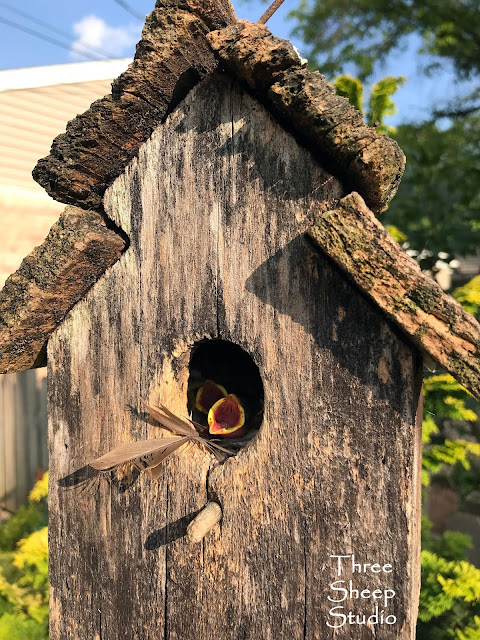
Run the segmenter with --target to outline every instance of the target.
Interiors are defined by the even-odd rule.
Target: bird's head
[[[210,409],[208,413],[209,434],[216,436],[221,436],[225,438],[240,437],[245,431],[245,410],[235,394],[230,394],[218,400]]]
[[[212,406],[219,400],[227,396],[228,395],[226,390],[223,386],[216,383],[211,380],[205,380],[197,392],[195,402],[195,406],[197,410],[203,413],[208,414]]]

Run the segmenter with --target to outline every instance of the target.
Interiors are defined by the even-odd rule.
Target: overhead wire
[[[15,22],[0,16],[0,23],[2,23],[18,30],[38,38],[72,52],[71,46],[60,41],[47,35]],[[79,53],[79,54],[92,60],[98,61],[99,59],[98,55],[90,54],[86,52]]]
[[[133,16],[139,20],[143,23],[145,19],[145,15],[143,15],[139,13],[134,9],[124,0],[114,0],[114,3],[115,2],[131,15]]]
[[[63,43],[52,37],[31,28],[3,17],[2,22],[12,27],[36,36],[63,48],[67,48],[72,51],[79,54],[97,61],[99,56],[108,60],[116,57],[99,48],[89,45],[79,43],[74,47],[70,44],[71,40],[71,34],[52,25],[26,12],[20,10],[5,2],[0,2],[0,7],[3,7],[12,12],[61,36],[68,41]],[[91,57],[93,53],[97,56],[95,58]]]

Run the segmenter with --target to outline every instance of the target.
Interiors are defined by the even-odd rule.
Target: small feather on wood
[[[186,421],[179,418],[162,405],[156,407],[147,405],[142,399],[141,402],[145,407],[150,416],[166,428],[177,435],[192,436],[198,436],[198,432],[195,428],[192,423]]]
[[[175,435],[161,438],[142,440],[117,446],[109,452],[87,463],[93,468],[100,471],[109,471],[130,461],[140,471],[148,470],[153,479],[158,479],[161,473],[161,466],[164,460],[187,443],[199,446],[213,453],[218,460],[223,461],[227,455],[232,455],[231,451],[219,445],[213,440],[202,437],[197,429],[205,429],[191,420],[182,419],[175,415],[163,405],[156,407],[150,406],[140,399],[151,418],[152,418]]]
[[[158,407],[154,407],[147,405],[144,401],[140,399],[150,416],[173,433],[190,437],[192,441],[205,446],[210,449],[221,451],[231,456],[233,452],[217,444],[215,439],[206,439],[200,436],[199,432],[206,431],[205,427],[190,419],[182,419],[171,412],[162,404]]]
[[[156,452],[164,450],[180,439],[185,441],[185,438],[181,438],[172,436],[163,438],[144,440],[131,443],[126,443],[115,448],[106,454],[88,463],[93,468],[99,470],[105,470],[110,469],[126,462],[135,460]]]
[[[185,444],[186,440],[182,442],[178,442],[171,445],[169,447],[159,454],[156,461],[156,465],[152,465],[149,469],[150,475],[153,480],[156,480],[160,477],[162,469],[162,464],[163,460],[173,453]],[[189,444],[192,446],[192,443]]]

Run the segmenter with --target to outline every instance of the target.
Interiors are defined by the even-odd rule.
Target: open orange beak
[[[237,437],[243,434],[245,430],[244,426],[245,422],[245,412],[238,398],[233,393],[225,397],[218,400],[210,409],[208,415],[209,433],[212,435],[226,437]]]
[[[213,405],[219,400],[227,396],[228,395],[226,389],[222,386],[210,380],[206,380],[198,390],[196,396],[195,405],[197,410],[206,414],[208,414]]]

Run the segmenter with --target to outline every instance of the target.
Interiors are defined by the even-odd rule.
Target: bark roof
[[[0,372],[13,372],[44,364],[44,348],[49,335],[86,291],[120,255],[127,240],[103,220],[103,196],[107,187],[119,176],[154,130],[202,78],[219,67],[233,73],[270,112],[342,180],[352,193],[327,211],[322,211],[310,234],[314,240],[417,346],[444,367],[476,395],[480,397],[480,326],[406,255],[376,220],[373,213],[384,211],[397,190],[406,161],[397,143],[364,123],[361,114],[335,92],[320,73],[307,70],[290,42],[273,36],[266,26],[237,20],[229,0],[159,0],[147,20],[133,63],[112,85],[112,93],[92,104],[90,109],[70,122],[65,133],[55,138],[49,155],[39,161],[32,174],[53,198],[70,205],[43,245],[27,258],[0,293]],[[82,275],[72,278],[76,263]]]

